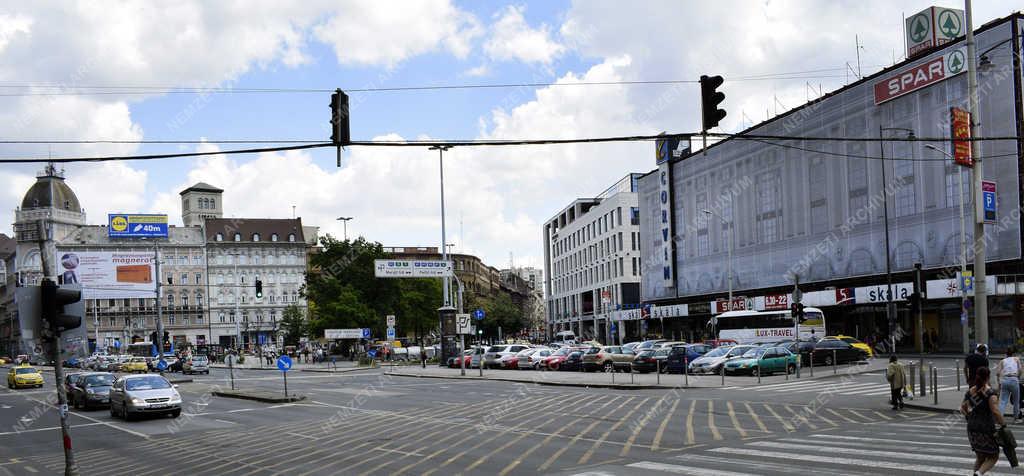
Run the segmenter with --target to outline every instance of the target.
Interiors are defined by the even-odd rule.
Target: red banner
[[[776,295],[769,294],[764,297],[764,310],[785,310],[789,308],[789,294],[774,294]]]
[[[955,107],[950,108],[951,116],[951,133],[953,149],[953,156],[956,164],[967,167],[973,167],[973,159],[971,155],[971,142],[966,139],[970,139],[970,114],[965,110]]]

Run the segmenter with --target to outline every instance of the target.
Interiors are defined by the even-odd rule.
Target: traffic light
[[[45,278],[41,283],[41,313],[42,323],[44,327],[57,334],[65,330],[73,329],[81,326],[81,315],[65,314],[65,306],[81,301],[81,291],[76,289],[59,288],[54,281]]]
[[[330,121],[332,131],[331,140],[334,145],[348,145],[351,141],[350,136],[349,113],[349,100],[347,95],[340,89],[336,89],[336,92],[332,94],[330,107],[332,112]]]
[[[798,322],[802,323],[806,320],[804,311],[805,305],[801,303],[793,303],[791,306],[791,313],[794,319]]]
[[[920,311],[921,297],[920,293],[915,291],[911,293],[908,297],[910,308],[911,315],[915,315]]]
[[[724,83],[723,77],[719,75],[713,76],[702,75],[699,80],[701,88],[702,117],[703,131],[706,131],[718,126],[721,120],[727,115],[726,111],[718,107],[725,99],[725,94],[716,90]]]
[[[255,282],[255,288],[256,298],[260,300],[263,296],[263,284],[261,280],[257,279]]]

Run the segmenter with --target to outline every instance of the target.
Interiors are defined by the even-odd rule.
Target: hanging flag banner
[[[973,167],[974,163],[971,155],[970,128],[970,115],[968,111],[953,106],[950,110],[951,116],[951,133],[954,162],[959,165],[967,167]]]

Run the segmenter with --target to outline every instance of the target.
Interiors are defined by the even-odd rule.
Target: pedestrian
[[[1006,349],[1006,357],[997,364],[997,379],[1000,385],[999,389],[999,413],[1003,415],[1007,405],[1012,401],[1013,415],[1015,424],[1020,423],[1020,380],[1021,362],[1015,355],[1015,350],[1012,346]]]
[[[967,427],[969,442],[976,456],[974,467],[974,475],[983,475],[993,468],[998,460],[999,452],[999,447],[995,436],[996,432],[1005,428],[1005,421],[998,407],[998,398],[995,391],[989,386],[990,371],[987,366],[979,366],[975,372],[975,378],[971,383],[971,387],[965,394],[960,410],[967,420]]]
[[[906,382],[906,376],[903,368],[898,362],[897,356],[893,355],[890,358],[886,373],[886,378],[890,385],[891,395],[891,403],[893,406],[893,410],[900,410],[904,408],[903,397],[902,393]]]
[[[930,332],[931,340],[933,347],[931,352],[936,353],[939,351],[939,341],[937,332],[936,328],[932,328]]]
[[[977,344],[974,353],[966,357],[965,361],[964,370],[966,378],[966,382],[973,382],[974,380],[976,370],[981,367],[987,368],[989,367],[988,354],[988,347],[984,344]]]

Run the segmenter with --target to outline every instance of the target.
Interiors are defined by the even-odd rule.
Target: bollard
[[[761,368],[759,363],[757,369],[757,373],[758,383],[759,385],[761,382],[761,375],[762,373]]]
[[[915,380],[912,376],[914,375],[915,364],[912,362],[909,363],[910,371],[908,375],[912,377],[908,379],[910,387],[910,392],[911,396],[916,395],[915,386]]]
[[[683,375],[684,383],[684,387],[688,387],[688,357],[685,353],[684,356],[684,365],[682,373]]]
[[[810,373],[810,377],[812,377],[812,379],[814,375],[813,370],[814,367],[813,362],[813,350],[812,350],[809,355],[809,360],[810,366],[809,364]]]
[[[660,360],[656,359],[656,376],[657,374],[656,381],[659,386],[660,384],[660,373],[661,375],[660,366]]]
[[[918,372],[920,384],[920,396],[927,396],[927,387],[930,383],[926,384],[926,376],[925,363],[922,356],[920,363],[920,366]],[[928,370],[927,377],[930,381],[931,372],[932,371]],[[934,363],[929,361],[929,369],[933,367],[934,367]],[[913,378],[913,375],[910,377]]]
[[[721,386],[725,387],[725,363],[723,363],[721,367],[721,372],[720,370],[721,376]]]
[[[956,362],[955,360],[956,366],[956,382],[957,390],[959,391],[961,390],[960,375],[960,363],[958,359]]]
[[[833,368],[834,374],[837,374],[837,350],[833,349]]]
[[[615,372],[616,374],[614,367],[613,367],[610,373],[611,373],[611,379],[613,384],[615,384]]]
[[[932,369],[932,377],[933,385],[932,385],[933,403],[934,405],[938,405],[938,369],[933,366]]]

